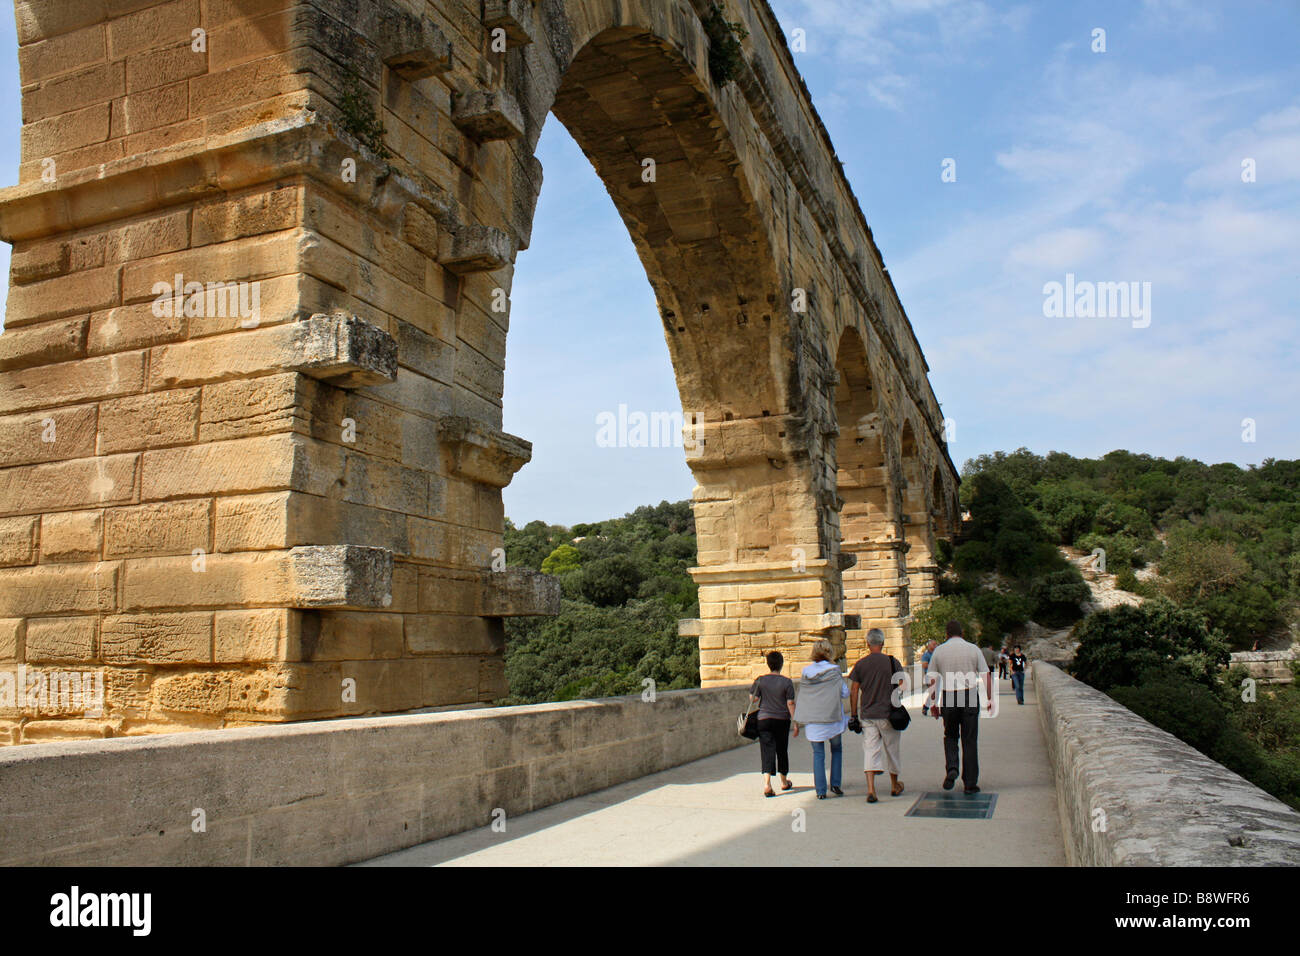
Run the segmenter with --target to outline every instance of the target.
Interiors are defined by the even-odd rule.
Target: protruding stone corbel
[[[533,43],[535,38],[534,18],[531,0],[485,0],[483,24],[490,30],[501,28],[511,45],[523,46]]]
[[[481,422],[462,417],[450,417],[442,420],[439,426],[439,441],[443,448],[449,470],[453,475],[481,482],[496,487],[506,487],[519,469],[531,459],[531,443],[493,428]]]
[[[442,266],[458,274],[491,271],[501,268],[510,262],[514,253],[512,240],[506,233],[493,227],[476,225],[459,225],[440,235],[437,259]]]
[[[502,571],[485,571],[482,576],[481,606],[483,616],[494,617],[537,616],[554,616],[560,614],[561,602],[561,588],[558,580],[550,575],[528,569],[508,568]]]
[[[395,339],[385,331],[351,314],[318,314],[310,317],[307,321],[290,326],[297,340],[294,346],[302,357],[296,368],[305,374],[341,388],[353,388],[395,381],[397,368],[397,345]]]
[[[685,637],[698,637],[703,634],[702,619],[680,619],[678,622],[678,635]]]
[[[473,90],[454,95],[452,110],[452,121],[464,134],[479,142],[514,139],[521,137],[524,132],[524,122],[522,112],[512,96],[502,91]]]
[[[451,44],[432,20],[426,17],[418,17],[402,11],[394,11],[384,18],[376,41],[386,66],[405,80],[416,80],[445,73],[452,68],[452,51]]]
[[[349,607],[358,608],[378,608],[391,606],[392,601],[393,553],[387,549],[352,545],[312,545],[292,548],[289,552],[289,571],[293,594],[292,607],[303,608]]]

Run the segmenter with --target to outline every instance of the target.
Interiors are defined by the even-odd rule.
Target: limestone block
[[[37,517],[22,516],[0,519],[0,567],[28,565],[35,563],[37,554],[37,533],[41,520]]]
[[[34,365],[56,364],[85,355],[88,321],[84,316],[70,320],[43,324],[23,329],[9,329],[0,335],[0,371],[30,367]]]
[[[212,658],[212,612],[189,613],[133,614],[104,617],[100,632],[100,658],[110,664],[146,663],[152,664],[209,663]]]
[[[257,190],[237,197],[225,195],[196,207],[193,214],[192,245],[199,246],[289,229],[297,225],[302,214],[303,187],[290,185]]]
[[[412,202],[406,205],[403,218],[401,235],[404,240],[431,258],[438,258],[438,243],[440,231],[437,221],[416,203]]]
[[[149,393],[101,403],[98,423],[99,449],[102,453],[140,450],[192,442],[197,438],[199,414],[199,389],[191,388]]]
[[[487,571],[482,574],[482,615],[497,617],[520,616],[554,616],[560,613],[561,591],[559,581],[550,575],[522,568],[507,568],[501,571]]]
[[[402,656],[404,645],[404,616],[400,614],[351,611],[302,612],[302,623],[296,632],[298,639],[290,643],[287,649],[287,659],[297,661],[360,661],[398,658]]]
[[[190,32],[200,21],[198,0],[169,0],[169,2],[151,4],[143,9],[112,19],[108,23],[108,50],[110,59],[117,60],[136,52],[190,41]]]
[[[207,499],[194,501],[160,502],[131,507],[107,509],[105,520],[104,553],[107,558],[152,556],[157,555],[191,555],[195,549],[212,550],[210,531],[211,503]]]
[[[102,547],[103,511],[69,512],[45,515],[41,521],[40,551],[42,562],[94,561],[100,559]]]
[[[448,417],[439,422],[439,438],[451,474],[483,482],[496,487],[506,487],[516,471],[531,459],[531,443],[464,417]]]
[[[54,617],[32,619],[27,622],[25,641],[25,658],[28,663],[87,662],[95,658],[95,636],[97,620],[94,616]]]
[[[74,404],[141,391],[143,387],[143,352],[130,352],[17,370],[0,375],[0,414],[39,408]]]
[[[301,445],[288,435],[271,435],[208,444],[154,450],[143,453],[141,468],[141,497],[146,501],[206,494],[249,493],[288,488],[300,479],[305,459]],[[0,472],[0,502],[3,502],[3,472]]]
[[[15,6],[19,43],[25,45],[44,39],[50,39],[82,27],[97,24],[104,16],[104,4],[100,2],[69,4],[61,0],[17,0]]]
[[[300,624],[298,612],[285,609],[257,609],[217,611],[214,618],[213,645],[213,662],[220,663],[260,662],[288,659],[289,647]]]
[[[701,619],[683,619],[678,621],[678,636],[693,636],[698,637],[703,633]]]
[[[26,513],[132,502],[134,498],[139,455],[116,455],[104,457],[89,458],[0,469],[0,514]]]
[[[89,331],[86,347],[87,354],[96,355],[161,344],[182,338],[186,331],[186,318],[182,315],[154,315],[153,303],[137,303],[94,313],[90,318]]]
[[[84,563],[68,565],[54,565],[0,570],[0,617],[27,617],[58,614],[87,614],[110,612],[115,609],[118,583],[118,566],[113,563]]]
[[[23,661],[24,620],[20,618],[0,619],[0,661]]]
[[[203,75],[207,70],[207,58],[203,52],[193,50],[192,38],[188,38],[179,44],[165,49],[156,49],[135,54],[125,59],[125,92],[132,93],[168,86],[193,77]],[[113,66],[121,67],[122,63],[114,62]]]
[[[238,681],[245,692],[251,682],[257,680],[258,675],[245,675],[231,671],[200,671],[163,676],[154,681],[150,691],[151,701],[150,711],[190,713],[220,716],[230,708],[232,692]]]
[[[534,42],[535,26],[531,0],[485,0],[483,24],[490,31],[501,28],[512,45],[526,45]]]
[[[155,389],[222,381],[273,371],[294,370],[346,388],[392,381],[396,375],[396,342],[386,332],[354,316],[317,314],[305,321],[159,347],[151,352],[150,389]]]
[[[202,560],[180,557],[129,559],[125,564],[122,602],[125,611],[173,608],[218,608],[245,605],[266,605],[303,608],[322,607],[383,608],[391,603],[393,556],[388,550],[348,545],[300,546],[286,551],[227,555],[218,553],[205,556]],[[0,597],[0,612],[6,606]]]
[[[516,139],[523,136],[525,127],[523,115],[513,97],[503,91],[473,90],[456,95],[453,100],[452,115],[453,123],[467,136],[479,142]]]

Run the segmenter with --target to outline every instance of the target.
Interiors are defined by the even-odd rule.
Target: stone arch
[[[780,648],[795,668],[808,657],[807,644],[823,633],[839,634],[828,614],[838,605],[837,542],[829,532],[834,517],[823,486],[825,453],[809,397],[814,388],[791,301],[790,283],[778,267],[771,225],[758,201],[725,113],[727,102],[700,67],[708,61],[703,31],[694,15],[664,15],[666,4],[630,3],[587,14],[558,72],[534,68],[521,72],[516,94],[529,105],[528,142],[534,146],[547,110],[567,128],[598,174],[628,229],[655,295],[689,432],[686,457],[698,484],[694,493],[699,565],[693,572],[700,586],[701,678],[707,684],[752,678],[766,670],[761,654]],[[647,158],[654,163],[652,177],[645,176]]]

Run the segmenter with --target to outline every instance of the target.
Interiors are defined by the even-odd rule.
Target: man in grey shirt
[[[979,792],[978,781],[979,771],[977,738],[980,715],[979,684],[983,681],[988,692],[988,709],[992,711],[993,691],[991,672],[979,648],[962,637],[963,629],[959,621],[949,621],[946,626],[947,639],[933,653],[927,673],[927,680],[933,680],[935,689],[940,693],[941,711],[934,716],[942,716],[944,727],[944,746],[946,770],[943,789],[952,790],[959,773],[958,744],[960,739],[960,770],[966,794]]]
[[[860,716],[863,736],[864,762],[868,791],[867,802],[878,803],[875,787],[875,774],[888,771],[891,781],[891,796],[899,796],[905,788],[899,777],[901,770],[901,738],[888,719],[895,690],[899,682],[894,679],[894,673],[902,673],[901,665],[891,656],[883,653],[884,635],[880,629],[872,628],[868,633],[869,654],[857,662],[850,673],[850,710]]]

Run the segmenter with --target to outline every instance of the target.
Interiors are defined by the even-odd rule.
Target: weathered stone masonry
[[[501,431],[508,297],[515,256],[526,247],[543,172],[532,153],[548,114],[567,126],[594,165],[628,226],[656,295],[684,409],[697,416],[696,492],[701,620],[683,625],[699,636],[704,684],[747,679],[774,646],[798,664],[821,633],[857,655],[867,626],[882,626],[902,651],[910,606],[933,592],[932,541],[954,524],[956,480],[921,351],[771,12],[761,0],[729,1],[726,15],[749,31],[734,82],[710,76],[704,0],[16,0],[23,113],[21,184],[0,193],[0,235],[14,245],[6,329],[0,340],[0,670],[104,669],[108,704],[101,717],[51,707],[0,709],[0,734],[11,740],[122,734],[359,714],[491,700],[504,694],[502,617],[555,612],[559,598],[548,580],[491,569],[502,538],[501,490],[530,456],[529,443]]]

